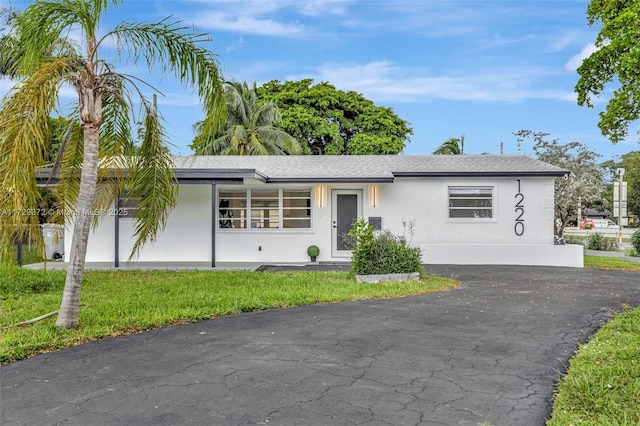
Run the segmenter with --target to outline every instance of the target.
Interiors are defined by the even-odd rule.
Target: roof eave
[[[188,169],[175,169],[176,177],[179,182],[184,182],[198,180],[208,180],[212,181],[225,180],[229,180],[254,179],[263,182],[267,182],[268,178],[266,175],[254,169]]]
[[[569,171],[506,171],[476,172],[453,172],[448,171],[444,172],[393,172],[395,177],[515,177],[519,176],[536,177],[561,177],[569,173]]]
[[[269,178],[266,183],[313,183],[317,184],[328,183],[394,183],[394,177],[307,177],[285,177],[283,178]]]

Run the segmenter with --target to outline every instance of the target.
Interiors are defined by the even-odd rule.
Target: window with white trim
[[[465,218],[490,219],[494,217],[493,210],[493,193],[494,187],[490,186],[448,186],[449,212],[449,218]]]
[[[279,206],[279,190],[249,190],[250,198],[251,226],[252,229],[260,229],[279,228],[280,217]]]
[[[221,190],[218,194],[219,204],[218,215],[220,228],[229,228],[242,229],[247,227],[247,191],[243,189],[241,190],[229,189],[231,190]]]
[[[219,228],[242,229],[311,229],[311,189],[221,189],[218,193],[218,220]]]
[[[307,189],[308,190],[282,190],[282,228],[289,229],[307,229],[311,228],[311,190]]]

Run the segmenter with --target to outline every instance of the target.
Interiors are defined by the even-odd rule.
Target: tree
[[[259,105],[255,85],[250,89],[246,82],[227,82],[225,90],[227,115],[223,133],[215,138],[207,138],[200,134],[195,138],[191,147],[197,155],[271,155],[298,154],[302,152],[300,145],[296,139],[278,127],[282,121],[278,106],[272,102],[265,102]],[[196,124],[196,128],[199,132],[203,122]]]
[[[57,191],[65,210],[74,222],[69,262],[62,301],[56,325],[70,329],[78,325],[79,299],[91,223],[97,220],[96,213],[104,210],[126,191],[126,196],[139,200],[138,216],[135,222],[135,243],[131,257],[135,256],[144,244],[154,239],[175,204],[177,187],[161,119],[154,102],[145,97],[136,78],[117,72],[114,64],[100,54],[118,50],[113,59],[137,63],[141,61],[151,68],[158,64],[163,71],[172,73],[186,84],[195,87],[208,117],[207,122],[215,124],[222,108],[222,85],[215,56],[199,44],[207,38],[176,22],[163,21],[149,24],[123,22],[101,36],[101,20],[109,5],[117,6],[121,0],[43,0],[32,3],[16,21],[13,29],[21,41],[16,74],[20,81],[3,99],[0,117],[0,212],[13,212],[0,223],[0,239],[4,248],[10,237],[25,226],[37,226],[37,216],[21,215],[39,203],[34,169],[44,161],[51,133],[49,115],[56,104],[61,86],[66,84],[77,92],[78,104],[71,108],[71,121],[59,171]],[[133,120],[134,94],[140,103],[142,138],[135,156],[126,156],[126,147],[130,146]],[[82,46],[65,41],[73,28],[74,35],[83,34]],[[217,129],[206,123],[203,130],[204,134],[213,134]]]
[[[312,79],[282,82],[275,80],[256,88],[260,100],[275,102],[280,109],[283,120],[282,129],[300,141],[306,154],[329,155],[396,154],[401,153],[413,132],[409,123],[398,117],[391,108],[377,106],[360,94],[352,91],[344,92],[325,82],[314,85]]]
[[[640,51],[637,47],[640,43],[640,2],[633,0],[591,0],[587,9],[587,19],[590,27],[599,22],[602,26],[595,41],[596,51],[586,58],[577,70],[580,77],[575,87],[578,97],[578,105],[593,107],[592,98],[602,96],[607,85],[612,83],[619,85],[608,102],[605,111],[600,113],[599,127],[603,136],[608,138],[612,143],[617,143],[627,137],[629,124],[640,117]]]
[[[443,142],[439,147],[434,150],[433,154],[440,155],[464,155],[464,134],[461,134],[460,138],[450,138]]]
[[[569,170],[571,174],[566,178],[555,178],[555,217],[561,221],[557,231],[558,236],[562,237],[564,228],[571,222],[577,220],[578,203],[589,203],[601,200],[604,187],[602,180],[602,172],[596,161],[600,155],[588,149],[582,144],[578,142],[571,142],[561,145],[558,139],[547,140],[548,133],[520,130],[514,134],[520,143],[526,139],[532,139],[534,143],[533,150],[539,160]]]

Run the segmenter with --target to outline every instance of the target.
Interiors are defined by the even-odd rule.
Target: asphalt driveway
[[[0,425],[229,425],[260,424],[283,425],[477,425],[483,422],[497,425],[543,425],[550,412],[553,387],[579,342],[583,342],[614,313],[628,306],[640,306],[640,273],[545,267],[492,266],[428,266],[428,273],[455,277],[463,284],[459,289],[417,297],[331,304],[244,314],[95,342],[0,367]]]

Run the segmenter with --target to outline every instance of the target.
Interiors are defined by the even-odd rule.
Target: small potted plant
[[[316,262],[317,256],[319,255],[320,251],[319,247],[315,245],[310,245],[307,249],[307,253],[311,260],[311,262]]]

